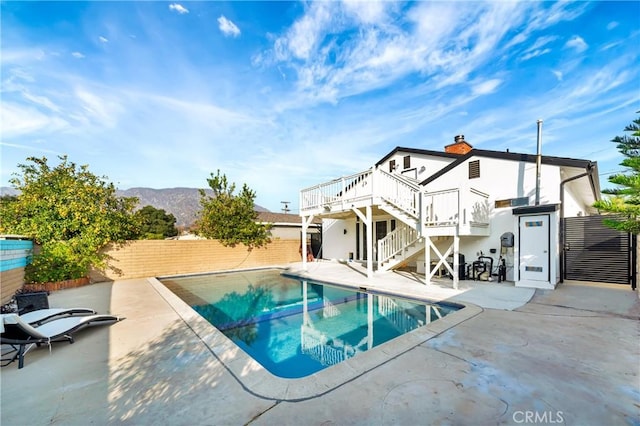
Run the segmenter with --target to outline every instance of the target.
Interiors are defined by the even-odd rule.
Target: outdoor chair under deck
[[[2,358],[3,367],[18,359],[19,369],[24,367],[24,355],[35,345],[39,347],[43,344],[49,345],[55,341],[64,341],[75,342],[71,334],[83,328],[90,326],[113,324],[125,318],[109,315],[97,315],[73,316],[52,320],[36,327],[32,326],[17,314],[3,314],[0,326],[1,335],[0,340],[1,345],[10,345],[13,349],[1,355],[3,356],[14,353],[10,358]]]

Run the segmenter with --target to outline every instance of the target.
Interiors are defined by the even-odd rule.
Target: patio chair
[[[41,309],[25,313],[20,315],[23,321],[35,327],[42,325],[44,323],[63,317],[98,314],[95,310],[87,308],[50,308],[46,309]]]
[[[39,346],[46,344],[51,348],[51,342],[58,341],[64,341],[75,342],[71,334],[81,329],[89,326],[113,324],[125,318],[109,315],[94,315],[66,317],[50,321],[37,327],[33,327],[16,314],[3,314],[2,317],[0,344],[12,346],[12,350],[1,355],[3,356],[15,352],[11,358],[2,358],[3,367],[10,364],[17,359],[19,363],[18,369],[24,368],[24,356],[34,345]]]
[[[49,308],[48,297],[48,292],[35,292],[33,293],[21,293],[14,296],[17,304],[18,312],[22,314],[36,310],[47,309]]]

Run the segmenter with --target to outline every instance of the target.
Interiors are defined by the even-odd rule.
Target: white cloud
[[[328,27],[338,12],[334,13],[336,4],[329,2],[313,2],[303,17],[296,21],[287,32],[286,34],[275,41],[275,53],[278,60],[288,61],[292,56],[296,59],[306,60],[310,58],[324,38]]]
[[[48,97],[42,96],[34,95],[25,90],[23,90],[22,94],[24,98],[30,101],[35,104],[39,105],[48,109],[52,111],[59,112],[60,108],[52,102]]]
[[[218,19],[219,29],[225,36],[238,37],[241,33],[240,29],[231,21],[226,18],[225,16],[221,15]]]
[[[58,117],[48,114],[44,114],[36,109],[5,101],[4,100],[0,109],[2,115],[3,125],[3,137],[11,138],[16,136],[59,131],[68,127],[68,123]]]
[[[371,1],[349,0],[343,0],[342,5],[346,13],[356,18],[361,23],[367,25],[382,25],[386,23],[387,19],[387,7],[394,6],[394,2],[382,1]]]
[[[102,36],[99,36],[99,41],[103,43],[108,43],[109,41],[106,37]]]
[[[517,3],[471,3],[470,7],[461,9],[458,5],[440,2],[414,4],[409,11],[402,10],[394,3],[366,5],[331,2],[311,2],[303,15],[282,35],[275,40],[272,51],[254,57],[254,63],[269,64],[268,57],[295,71],[301,100],[336,103],[339,99],[356,95],[387,86],[400,79],[414,77],[430,82],[433,88],[467,83],[469,74],[489,60],[510,28],[505,22],[516,28],[524,21],[526,8]],[[339,37],[335,34],[349,34],[349,37]]]
[[[554,41],[559,37],[555,36],[542,36],[544,37],[539,37],[535,42],[527,51],[530,51],[538,49]]]
[[[559,37],[555,36],[545,36],[537,38],[534,44],[525,50],[520,60],[525,61],[535,57],[541,56],[551,52],[550,48],[543,49],[543,47],[554,41]]]
[[[25,48],[21,48],[17,49],[13,48],[7,48],[2,50],[2,54],[0,59],[3,66],[6,64],[15,64],[21,66],[37,61],[41,61],[46,58],[47,54],[42,48],[34,48],[29,47]]]
[[[85,58],[85,54],[84,56],[82,53],[75,51],[76,52],[72,52],[71,55],[76,58],[80,59]]]
[[[498,79],[492,79],[480,83],[474,84],[472,88],[472,93],[475,95],[484,95],[488,94],[493,93],[502,82],[502,80]]]
[[[586,42],[579,36],[573,36],[571,39],[566,42],[565,47],[566,48],[570,48],[574,49],[578,52],[580,53],[588,49],[588,46]]]
[[[80,111],[75,114],[74,118],[87,124],[92,122],[102,127],[114,127],[118,121],[118,117],[123,110],[116,96],[112,94],[102,93],[97,93],[84,88],[76,88],[74,92],[76,98],[77,105],[80,106]]]
[[[525,61],[551,52],[551,49],[547,48],[545,49],[538,49],[534,51],[532,51],[523,55],[521,59],[523,61]]]
[[[563,79],[563,73],[561,71],[553,70],[552,73],[554,74],[558,81],[562,81]]]
[[[609,23],[606,28],[608,29],[606,30],[611,30],[617,27],[620,24],[616,21],[613,21]]]
[[[169,9],[176,12],[180,14],[185,14],[189,13],[189,10],[184,7],[181,4],[175,3],[169,5]]]

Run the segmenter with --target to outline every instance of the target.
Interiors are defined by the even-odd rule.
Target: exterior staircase
[[[378,271],[384,271],[395,268],[415,256],[421,253],[424,249],[424,242],[423,238],[419,236],[417,230],[406,225],[402,225],[378,241],[377,250],[377,259]]]

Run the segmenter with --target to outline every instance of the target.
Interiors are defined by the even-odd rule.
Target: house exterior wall
[[[586,205],[576,196],[574,187],[577,181],[573,181],[565,184],[564,189],[564,217],[573,217],[587,215],[590,206]]]
[[[335,260],[348,260],[351,252],[355,258],[356,251],[356,223],[355,219],[350,219],[346,220],[340,219],[324,219],[322,228],[323,234],[322,238],[323,244],[323,258]]]
[[[294,239],[301,240],[301,236],[302,230],[301,226],[281,226],[274,226],[270,231],[272,240],[279,239],[285,239],[289,240]],[[307,234],[316,233],[320,232],[318,228],[314,226],[310,226],[307,230]]]
[[[482,157],[472,157],[454,169],[427,185],[427,191],[434,191],[455,188],[473,188],[489,194],[491,203],[502,199],[528,197],[532,206],[535,200],[536,174],[536,165],[533,163],[517,162],[501,159]],[[541,168],[540,204],[559,203],[560,170],[557,166],[543,164]],[[469,179],[468,170],[469,161],[479,161],[480,169],[480,178]]]

